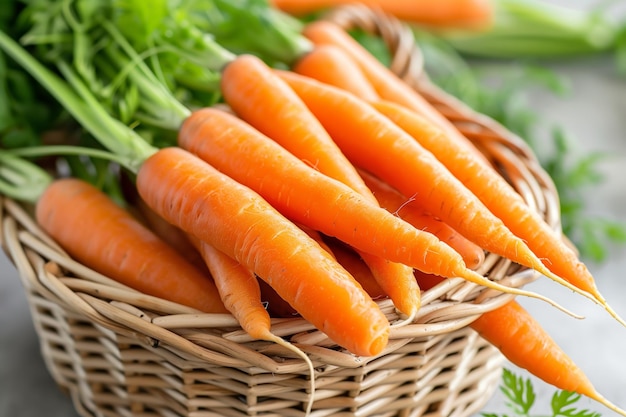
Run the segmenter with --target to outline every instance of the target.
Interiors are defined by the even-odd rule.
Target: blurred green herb
[[[517,375],[510,370],[505,368],[502,375],[502,383],[499,388],[505,398],[505,404],[512,414],[482,413],[482,417],[532,417],[536,414],[531,414],[531,410],[535,404],[536,396],[531,380]],[[575,408],[574,404],[580,400],[581,395],[575,393],[562,390],[557,390],[553,395],[551,401],[551,412],[550,417],[601,417],[600,413],[585,409]]]

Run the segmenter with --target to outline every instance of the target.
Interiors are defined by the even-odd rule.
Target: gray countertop
[[[547,128],[554,125],[562,126],[575,141],[574,152],[606,152],[610,155],[601,165],[605,180],[600,186],[588,191],[589,214],[626,221],[626,79],[619,79],[616,75],[610,59],[594,58],[550,65],[570,80],[573,88],[568,97],[555,97],[539,92],[531,94],[531,103],[541,115],[541,119]],[[59,416],[70,417],[76,415],[70,399],[58,389],[47,372],[39,352],[39,348],[20,281],[13,267],[2,253],[0,259],[0,417]],[[525,299],[519,301],[531,311],[564,349],[580,366],[603,395],[621,407],[626,408],[626,329],[610,318],[602,308],[562,288],[543,281],[531,284],[527,288],[547,295],[585,316],[585,320],[576,320],[538,301]],[[600,290],[621,317],[626,317],[626,247],[614,248],[606,263],[589,265],[596,278]],[[549,414],[549,399],[555,388],[533,379],[538,396],[536,412]],[[504,398],[497,392],[484,408],[485,412],[504,412]],[[578,405],[600,412],[605,417],[618,415],[588,399],[582,399]],[[507,364],[522,376],[528,375]]]

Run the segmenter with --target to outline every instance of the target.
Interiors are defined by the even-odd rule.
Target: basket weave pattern
[[[3,248],[17,268],[24,287],[46,365],[58,385],[70,394],[79,413],[84,416],[302,416],[310,396],[307,364],[289,350],[269,342],[251,340],[230,316],[202,314],[189,308],[136,292],[73,261],[37,227],[28,208],[0,196],[0,238]],[[389,346],[379,357],[361,358],[344,351],[301,318],[274,319],[273,332],[292,342],[309,355],[315,366],[314,416],[467,416],[479,410],[493,393],[500,376],[502,356],[467,326],[481,313],[495,309],[511,299],[510,295],[502,294],[453,278],[423,293],[422,309],[413,324],[392,329]],[[392,69],[419,91],[479,147],[532,207],[536,208],[553,227],[559,227],[558,203],[553,185],[524,142],[488,118],[474,112],[433,86],[421,71],[421,54],[403,25],[364,7],[343,7],[327,17],[345,27],[361,27],[385,39],[394,56]],[[489,253],[479,272],[516,288],[536,279],[536,274]],[[401,320],[388,299],[378,302],[391,322]]]

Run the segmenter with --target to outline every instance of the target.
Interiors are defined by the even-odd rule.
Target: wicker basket
[[[3,248],[16,267],[23,283],[45,362],[56,383],[70,394],[79,413],[84,416],[303,416],[309,399],[314,395],[312,416],[467,416],[479,410],[491,396],[499,381],[503,357],[467,326],[481,313],[498,308],[512,297],[455,279],[449,280],[423,293],[423,306],[414,323],[393,329],[387,349],[378,357],[362,358],[343,351],[303,319],[274,319],[273,331],[300,347],[314,363],[316,389],[313,395],[309,390],[310,376],[305,362],[286,349],[268,342],[250,340],[230,316],[201,314],[186,307],[135,292],[73,261],[37,227],[28,208],[0,196],[0,233]],[[360,27],[383,37],[394,54],[393,70],[415,87],[480,148],[526,200],[555,228],[560,227],[558,203],[554,186],[524,142],[489,119],[472,111],[433,86],[422,73],[421,57],[407,28],[397,21],[366,8],[354,6],[342,8],[327,17],[346,27]],[[536,274],[489,253],[479,272],[518,288],[537,278]],[[390,301],[379,301],[390,321],[399,319]]]

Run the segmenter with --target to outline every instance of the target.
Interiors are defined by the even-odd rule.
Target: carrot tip
[[[594,391],[589,397],[595,400],[601,404],[605,406],[611,410],[623,416],[626,416],[626,411],[620,408],[614,404],[597,392]]]
[[[619,316],[609,305],[603,297],[598,294],[596,298],[597,298],[597,302],[619,323],[623,326],[626,327],[626,321]]]
[[[467,269],[458,274],[459,277],[466,279],[469,281],[501,292],[508,293],[520,296],[524,296],[538,299],[547,303],[576,319],[583,319],[584,316],[579,315],[562,306],[553,300],[547,297],[534,292],[524,290],[517,288],[506,286],[490,280],[472,270]]]
[[[416,308],[408,315],[408,317],[404,319],[392,324],[389,328],[395,328],[402,327],[406,325],[411,324],[415,319],[419,310],[420,309]]]
[[[300,349],[296,346],[279,337],[268,331],[265,338],[267,340],[273,342],[290,350],[296,354],[304,360],[309,370],[310,376],[310,393],[305,412],[305,416],[310,415],[312,408],[314,400],[315,388],[316,390],[315,381],[315,371],[314,366],[310,358]]]

